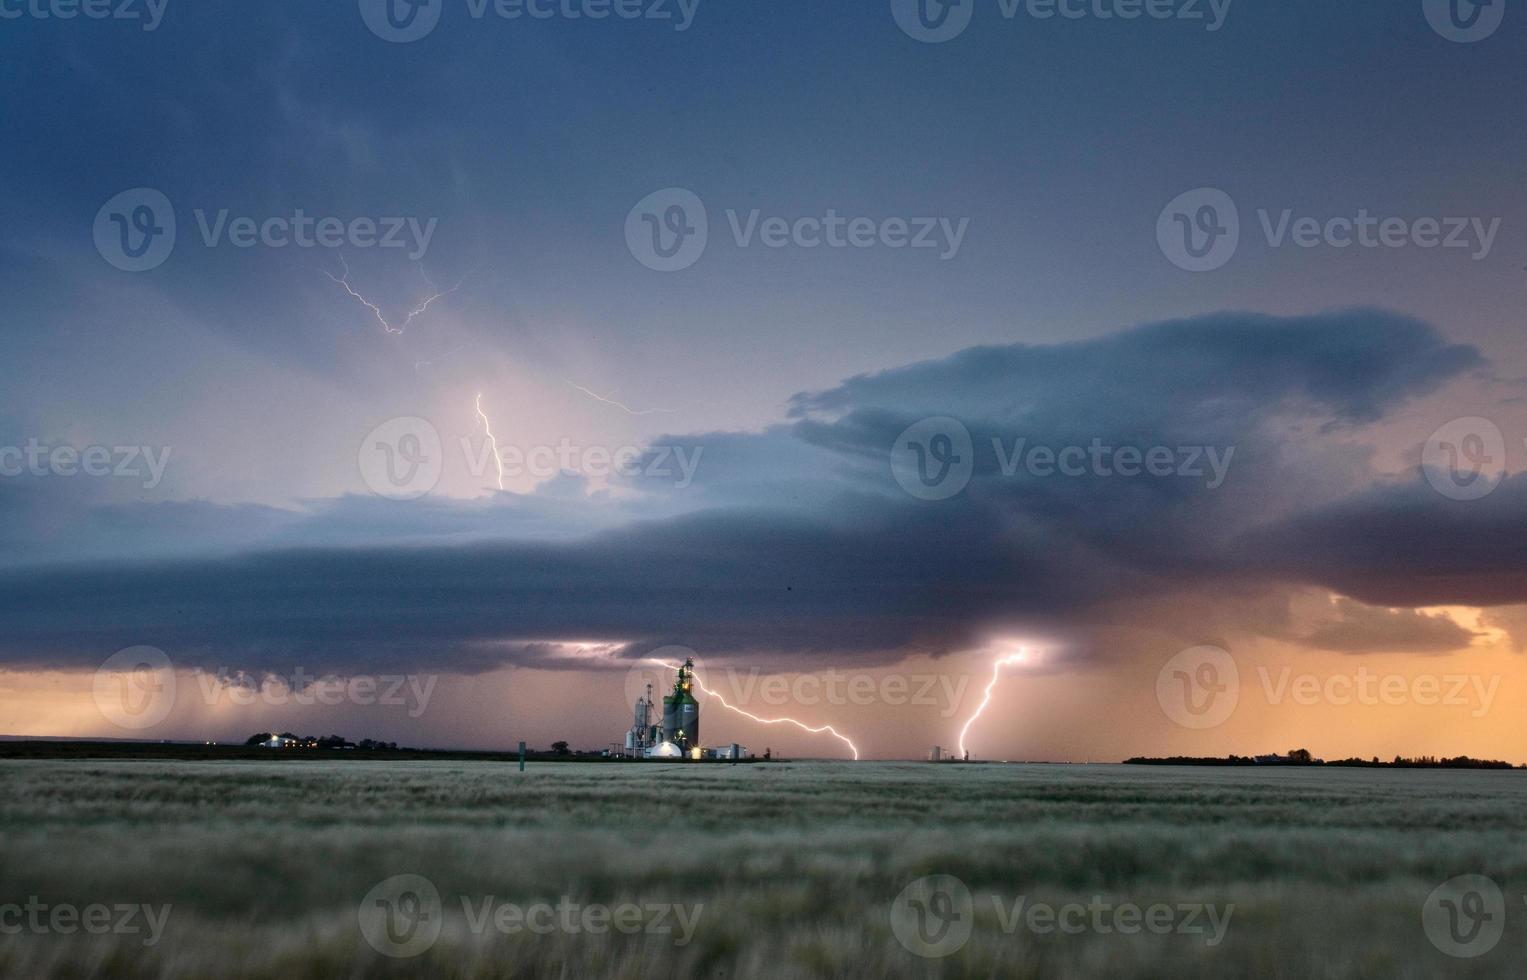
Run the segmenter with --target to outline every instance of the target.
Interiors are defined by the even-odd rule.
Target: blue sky
[[[520,364],[661,407],[683,407],[686,426],[755,426],[775,417],[791,393],[978,343],[1077,339],[1156,319],[1231,308],[1288,314],[1375,303],[1427,318],[1459,337],[1486,343],[1514,336],[1510,315],[1522,297],[1522,246],[1509,234],[1489,262],[1435,261],[1436,255],[1271,251],[1254,242],[1215,276],[1188,276],[1162,260],[1151,233],[1162,205],[1190,187],[1219,186],[1249,208],[1349,213],[1520,215],[1522,134],[1501,97],[1526,83],[1515,22],[1481,45],[1450,44],[1430,30],[1417,4],[1233,4],[1217,33],[1189,22],[1003,21],[993,0],[957,41],[927,46],[904,36],[882,5],[702,4],[687,32],[650,22],[472,20],[465,2],[449,4],[435,33],[414,44],[388,44],[369,33],[352,4],[172,4],[152,34],[115,22],[14,21],[1,39],[6,88],[38,95],[10,102],[0,167],[8,186],[9,292],[20,301],[6,341],[48,390],[16,392],[47,426],[84,407],[105,372],[46,341],[65,322],[80,340],[110,345],[125,332],[156,390],[192,358],[160,310],[139,325],[109,297],[145,289],[256,366],[376,403],[375,389],[407,385],[413,363],[466,341]],[[329,254],[182,246],[163,268],[137,279],[94,264],[84,229],[109,197],[136,185],[161,189],[183,213],[405,215],[440,221],[424,265],[443,281],[474,273],[446,310],[463,325],[437,321],[389,348],[315,270]],[[955,262],[907,252],[715,247],[685,275],[656,276],[630,260],[619,232],[627,210],[646,193],[668,186],[688,187],[720,211],[970,217],[970,230]],[[390,303],[407,304],[416,273],[405,260],[350,253],[347,260]],[[66,358],[85,391],[60,386],[54,376]],[[102,296],[103,310],[61,308],[84,293]],[[256,493],[277,498],[283,481],[272,473]],[[100,399],[89,414],[117,416],[122,408]],[[208,482],[197,493],[240,499]]]

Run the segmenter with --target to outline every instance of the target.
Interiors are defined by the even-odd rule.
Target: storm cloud
[[[510,663],[557,664],[570,643],[614,644],[628,654],[672,642],[715,654],[763,653],[804,662],[876,662],[963,650],[998,629],[1080,636],[1096,626],[1129,627],[1127,608],[1157,629],[1196,597],[1227,588],[1265,597],[1318,585],[1356,600],[1304,640],[1322,649],[1424,651],[1466,644],[1471,635],[1450,622],[1362,607],[1527,602],[1527,547],[1512,533],[1527,515],[1527,482],[1515,477],[1485,502],[1447,501],[1414,472],[1401,478],[1375,471],[1361,434],[1397,409],[1484,367],[1475,349],[1447,343],[1426,323],[1364,310],[1290,319],[1230,314],[1137,327],[1105,338],[1061,345],[982,347],[795,396],[787,421],[756,433],[721,432],[681,437],[705,451],[693,485],[682,490],[634,479],[611,494],[568,498],[566,480],[555,494],[399,503],[350,496],[290,511],[198,504],[139,505],[46,497],[34,486],[0,492],[0,530],[10,547],[0,570],[0,658],[11,667],[93,667],[114,650],[144,643],[164,648],[181,663],[280,671],[296,663],[340,671],[418,666],[471,673]],[[970,482],[948,499],[920,499],[900,487],[890,466],[893,447],[907,428],[929,417],[953,417],[971,434]],[[1077,446],[1089,462],[1077,476],[1014,463],[1016,451],[1039,446],[1054,452]],[[1172,452],[1171,473],[1121,475],[1119,449]],[[1188,638],[1204,633],[1200,620],[1186,612],[1176,630]],[[1228,463],[1216,485],[1205,452]],[[1198,450],[1198,471],[1181,473],[1189,449]]]

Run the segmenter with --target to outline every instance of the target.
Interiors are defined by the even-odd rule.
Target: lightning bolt
[[[620,402],[598,394],[578,384],[568,381],[568,385],[598,401],[618,408],[630,415],[639,417],[660,414],[674,414],[674,410],[660,408],[656,409],[636,410]]]
[[[475,407],[477,416],[481,421],[487,437],[492,448],[498,474],[498,488],[504,491],[504,472],[503,463],[496,438],[491,429],[491,423],[481,406],[482,393],[477,393]]]
[[[723,696],[707,687],[696,676],[693,681],[704,692],[718,701],[725,707],[758,723],[769,725],[788,724],[793,725],[813,734],[829,733],[846,744],[852,752],[854,760],[859,761],[859,753],[854,743],[830,725],[813,727],[794,719],[788,718],[768,719],[754,715],[727,702]],[[678,666],[647,657],[647,662],[661,665],[671,670],[679,670]]]
[[[1026,651],[1020,651],[998,659],[993,666],[993,676],[986,688],[984,697],[982,702],[966,722],[959,735],[959,750],[962,758],[966,756],[965,738],[973,723],[978,719],[990,702],[993,690],[1000,677],[1000,671],[1003,666],[1024,661],[1026,657]]]
[[[427,360],[416,361],[414,367],[416,374],[423,368],[432,366],[439,362],[451,357],[467,348],[466,345],[459,345],[448,350],[444,353]]]
[[[458,291],[465,283],[467,276],[463,276],[456,285],[447,290],[441,291],[430,278],[421,265],[420,272],[430,292],[416,307],[408,312],[402,324],[396,328],[388,321],[378,306],[354,289],[349,280],[350,270],[341,253],[339,258],[344,271],[342,277],[337,277],[326,270],[320,269],[330,280],[342,286],[348,294],[370,310],[388,335],[402,335],[415,318],[424,314],[435,301]]]

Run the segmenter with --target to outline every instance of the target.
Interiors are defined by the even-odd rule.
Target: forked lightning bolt
[[[962,758],[966,755],[965,738],[973,723],[978,719],[990,702],[993,690],[1000,677],[1000,671],[1003,666],[1024,661],[1026,657],[1026,651],[1020,651],[1014,654],[1010,654],[997,660],[993,668],[993,676],[986,688],[984,698],[976,710],[966,722],[959,735],[959,751]]]
[[[394,327],[386,318],[379,307],[354,289],[349,280],[350,271],[347,263],[340,254],[339,258],[344,270],[342,277],[337,277],[326,270],[320,270],[335,283],[341,285],[349,295],[371,310],[377,320],[388,334],[401,335],[413,321],[427,311],[432,303],[459,290],[466,281],[466,275],[454,286],[447,290],[441,291],[430,278],[421,265],[420,269],[421,275],[430,291],[429,295],[408,313],[400,326]]]
[[[723,696],[707,687],[696,677],[694,682],[701,690],[718,701],[725,707],[756,722],[767,725],[788,724],[793,725],[813,734],[829,733],[843,742],[849,747],[855,760],[859,760],[859,753],[854,743],[831,726],[813,727],[792,718],[766,719],[752,714],[728,703]],[[670,670],[679,670],[678,666],[654,659],[648,657],[647,662],[661,665]]]
[[[596,400],[620,409],[630,415],[638,417],[660,414],[674,414],[674,410],[662,408],[639,410],[634,409],[620,402],[608,397],[600,395],[578,384],[568,381],[570,386]]]
[[[504,470],[503,463],[496,438],[491,428],[491,422],[481,406],[482,394],[477,393],[475,406],[477,416],[481,421],[492,450],[495,463],[497,467],[498,488],[504,491]]]

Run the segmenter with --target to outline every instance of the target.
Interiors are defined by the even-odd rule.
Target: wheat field
[[[820,763],[681,766],[502,763],[307,759],[227,762],[0,761],[0,975],[7,977],[728,977],[1516,977],[1527,950],[1527,779],[1520,773]],[[1485,875],[1503,895],[1480,919],[1499,940],[1449,956],[1423,924],[1437,888],[1460,875]],[[956,882],[957,905],[923,906],[928,875]],[[112,908],[112,928],[89,930],[56,909]],[[114,928],[137,905],[136,931]]]

